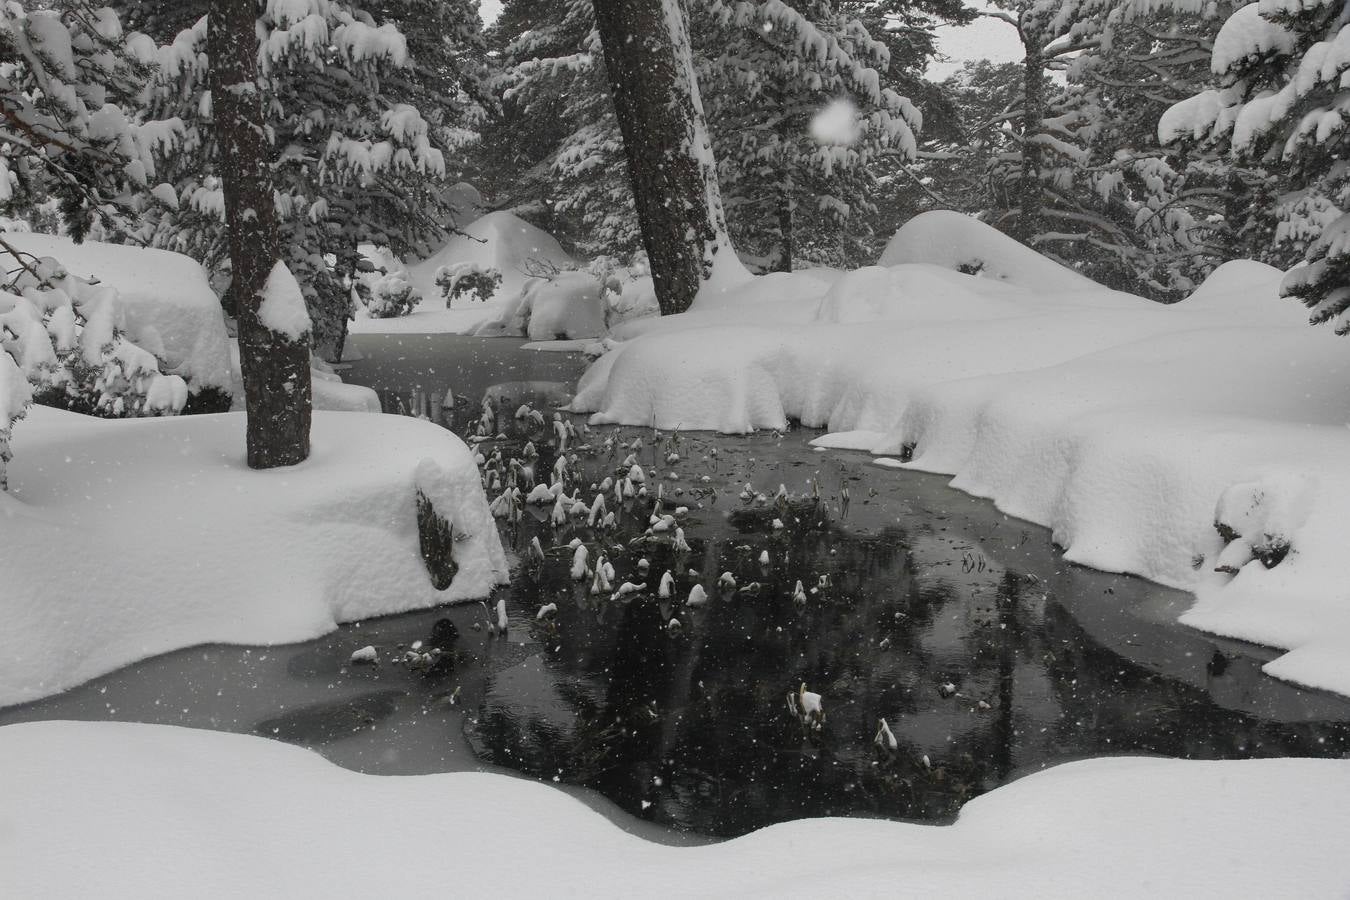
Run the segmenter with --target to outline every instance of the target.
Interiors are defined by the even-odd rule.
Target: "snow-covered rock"
[[[310,639],[345,621],[483,596],[506,578],[506,562],[469,450],[450,432],[410,417],[318,411],[313,418],[311,458],[298,466],[255,472],[244,466],[244,416],[236,414],[108,421],[35,406],[15,431],[9,493],[0,495],[0,622],[0,706],[49,695],[138,659],[203,642],[276,643]],[[415,505],[420,490],[453,527],[458,574],[447,591],[434,589],[420,555]]]

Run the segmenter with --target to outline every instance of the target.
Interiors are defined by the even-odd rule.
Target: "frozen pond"
[[[527,506],[519,525],[501,525],[513,557],[513,584],[503,592],[510,626],[505,636],[489,636],[484,606],[442,609],[354,624],[309,644],[269,648],[199,647],[145,661],[54,698],[0,712],[0,723],[46,718],[117,718],[257,733],[312,747],[339,764],[371,773],[400,774],[479,768],[510,770],[603,794],[633,816],[616,818],[650,836],[735,835],[775,821],[817,815],[860,815],[944,821],[965,801],[1023,773],[1067,759],[1124,752],[1215,758],[1350,754],[1350,702],[1269,679],[1258,668],[1273,653],[1186,630],[1174,622],[1190,598],[1147,582],[1067,565],[1042,528],[1003,516],[988,503],[954,491],[938,476],[879,468],[863,455],[810,449],[811,431],[731,437],[604,428],[583,437],[574,474],[584,500],[634,452],[647,474],[648,497],[608,503],[618,527],[601,535],[580,516],[553,527],[548,506]],[[581,368],[574,357],[517,350],[514,342],[411,335],[357,337],[368,358],[344,374],[383,391],[387,404],[409,406],[413,386],[421,385],[436,419],[447,386],[459,400],[446,410],[460,431],[492,384],[516,403],[554,398]],[[574,537],[610,559],[614,584],[645,583],[648,589],[617,598],[570,577]],[[460,634],[442,665],[422,670],[396,660],[447,616]],[[645,536],[658,483],[688,538],[689,550],[675,551],[668,531]],[[501,442],[504,463],[535,438],[540,473],[553,467],[548,426]],[[804,727],[787,700],[802,684],[822,697],[821,727]],[[351,652],[368,644],[379,648],[379,665],[351,665]],[[696,582],[708,590],[708,604],[690,610],[683,602]],[[675,578],[671,600],[656,596],[665,571]],[[546,553],[541,562],[527,551],[536,536]],[[781,484],[790,496],[786,506],[772,500]],[[876,737],[883,718],[895,742]]]

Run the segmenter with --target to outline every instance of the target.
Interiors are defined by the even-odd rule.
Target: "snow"
[[[31,387],[24,373],[8,353],[0,352],[0,431],[7,429],[13,419],[23,414],[31,398]]]
[[[275,643],[312,639],[345,621],[482,596],[506,578],[506,563],[470,451],[450,432],[413,418],[355,413],[315,412],[310,459],[298,466],[258,472],[244,467],[244,415],[234,414],[107,421],[35,406],[14,431],[9,494],[0,494],[0,622],[0,706],[46,696],[141,658],[204,642]],[[457,576],[446,592],[434,590],[419,553],[415,491],[425,493],[454,527]]]
[[[552,273],[573,268],[574,262],[552,236],[510,213],[499,211],[485,214],[463,228],[463,234],[453,236],[444,246],[425,259],[407,266],[405,278],[423,298],[411,315],[387,319],[358,316],[350,329],[355,333],[464,333],[485,321],[499,316],[505,303],[518,300],[534,273]],[[435,283],[437,271],[443,267],[464,263],[473,264],[481,269],[495,269],[501,273],[502,281],[493,297],[486,302],[468,298],[457,298],[448,310]],[[380,264],[398,269],[403,265],[386,255]]]
[[[473,330],[478,336],[525,335],[533,341],[568,340],[599,337],[605,330],[605,301],[601,294],[601,283],[588,271],[567,271],[550,277],[529,280],[519,297],[501,302],[496,315]]]
[[[861,130],[856,106],[847,98],[836,98],[820,109],[812,118],[810,125],[810,132],[813,139],[821,145],[835,145],[850,146],[858,140]]]
[[[79,244],[63,237],[34,233],[7,232],[4,239],[18,250],[42,257],[54,257],[74,276],[95,279],[118,292],[113,319],[135,344],[162,352],[166,372],[184,377],[194,391],[206,387],[229,388],[230,375],[226,328],[220,302],[210,286],[205,270],[191,258],[174,252],[87,240]]]
[[[1221,267],[1189,298],[1170,307],[1102,288],[969,218],[929,213],[904,226],[883,255],[882,264],[816,283],[814,299],[802,275],[787,276],[799,290],[769,300],[752,284],[719,307],[635,324],[584,374],[571,407],[602,423],[739,432],[787,427],[790,419],[842,433],[821,443],[911,460],[906,467],[951,474],[955,487],[993,500],[1006,513],[1050,527],[1069,560],[1109,571],[1129,572],[1197,593],[1197,603],[1182,619],[1197,628],[1293,651],[1266,665],[1268,673],[1350,695],[1350,588],[1341,563],[1350,511],[1350,480],[1342,461],[1350,456],[1350,365],[1343,342],[1327,330],[1309,328],[1302,306],[1277,295],[1282,272],[1258,263],[1237,260]],[[1261,507],[1232,525],[1241,538],[1225,548],[1215,511],[1244,504]],[[979,277],[950,271],[974,260],[985,264]],[[1272,568],[1270,547],[1291,548]]]
[[[1296,44],[1296,35],[1284,27],[1261,16],[1261,4],[1254,2],[1237,10],[1225,21],[1215,38],[1211,59],[1211,71],[1217,75],[1225,75],[1235,66],[1251,58],[1260,58],[1270,55],[1292,53]]]
[[[283,261],[278,259],[271,270],[261,292],[262,299],[257,311],[258,319],[263,326],[274,333],[296,343],[303,341],[312,328],[311,322],[300,286]]]
[[[315,410],[380,413],[381,409],[380,399],[376,391],[368,387],[344,383],[326,362],[317,357],[311,356],[311,373],[312,405]],[[232,398],[231,411],[242,412],[245,408],[245,395],[240,367],[240,354],[237,340],[231,337],[229,344],[232,377],[231,386]]]
[[[0,869],[17,897],[155,896],[168,884],[189,885],[196,897],[374,896],[419,889],[428,884],[453,885],[456,895],[631,897],[636,885],[658,886],[669,895],[711,897],[782,896],[896,896],[988,897],[1335,896],[1350,882],[1350,859],[1341,851],[1350,836],[1350,762],[1291,758],[1212,763],[1124,757],[1068,763],[1017,781],[967,803],[954,826],[932,826],[862,819],[814,819],[776,825],[732,841],[697,847],[663,847],[626,832],[577,800],[545,785],[492,773],[460,773],[388,778],[341,770],[309,751],[259,737],[128,723],[40,722],[0,728],[0,793],[7,799],[0,811]],[[528,847],[528,865],[494,866],[506,847]]]
[[[923,213],[909,220],[888,243],[879,260],[879,265],[888,267],[904,263],[929,263],[952,269],[977,269],[983,277],[1008,281],[1023,287],[1055,291],[1080,289],[1095,286],[1090,280],[1044,257],[1012,238],[969,216],[946,210],[936,210]]]

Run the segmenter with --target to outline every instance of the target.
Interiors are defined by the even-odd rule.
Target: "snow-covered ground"
[[[506,578],[506,563],[471,454],[459,439],[436,425],[410,418],[363,413],[317,412],[313,419],[311,458],[297,467],[255,472],[244,467],[244,415],[235,413],[171,418],[102,420],[36,406],[15,426],[9,491],[0,498],[0,706],[54,693],[138,659],[203,642],[278,643],[313,638],[341,622],[483,595]],[[417,489],[428,495],[454,528],[458,576],[444,593],[433,588],[420,555],[415,500]]]
[[[1350,806],[1350,761],[1294,759],[1206,762],[1121,757],[1070,763],[1023,779],[971,801],[953,826],[929,826],[860,819],[819,819],[780,824],[723,844],[683,848],[658,845],[628,834],[576,800],[546,786],[501,775],[468,773],[407,777],[371,777],[335,767],[309,751],[260,738],[170,727],[119,723],[41,722],[0,728],[0,866],[7,894],[28,898],[165,896],[222,897],[386,896],[433,890],[464,897],[798,896],[823,897],[1340,897],[1350,883]]]
[[[954,486],[992,499],[1007,513],[1050,526],[1069,559],[1105,570],[1130,572],[1197,592],[1198,602],[1182,620],[1201,629],[1291,650],[1266,666],[1271,675],[1350,694],[1350,584],[1341,561],[1350,521],[1350,358],[1343,338],[1309,325],[1302,305],[1278,298],[1279,270],[1241,260],[1224,265],[1188,299],[1169,307],[1098,286],[971,219],[952,213],[927,213],[904,226],[876,266],[842,274],[816,271],[761,278],[699,302],[689,314],[621,325],[614,336],[631,338],[601,358],[583,378],[572,408],[593,413],[592,421],[733,432],[786,426],[790,418],[835,432],[828,444],[909,459],[913,468],[955,475]]]

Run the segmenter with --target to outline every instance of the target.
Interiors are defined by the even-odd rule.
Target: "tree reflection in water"
[[[725,524],[677,556],[668,540],[605,540],[618,578],[654,584],[667,569],[676,576],[673,601],[644,592],[620,600],[592,596],[568,575],[570,552],[554,552],[542,568],[512,588],[523,610],[556,600],[558,614],[534,625],[543,652],[528,662],[554,690],[530,696],[541,679],[493,678],[469,735],[479,756],[532,774],[592,786],[635,813],[708,834],[737,835],[776,821],[823,815],[869,815],[949,821],[965,801],[1025,771],[1072,758],[1120,752],[1208,758],[1277,755],[1342,755],[1350,748],[1350,729],[1345,722],[1280,724],[1219,707],[1206,692],[1146,670],[1095,644],[1041,584],[952,545],[935,558],[936,532],[909,534],[897,528],[857,536],[828,521],[823,503],[795,502],[781,530],[771,524],[784,513],[772,506],[737,509]],[[822,696],[826,717],[822,730],[807,733],[784,701],[803,682]],[[696,581],[709,588],[710,604],[694,611],[680,602]],[[883,717],[898,740],[894,753],[872,742]],[[536,529],[562,546],[567,540],[529,519],[515,540],[525,543]],[[734,592],[711,590],[722,572],[732,572],[739,588]],[[804,606],[791,600],[798,579],[811,590]],[[978,566],[977,585],[953,573]],[[642,522],[648,506],[639,502],[627,519]],[[636,570],[640,556],[651,561],[647,574]]]

